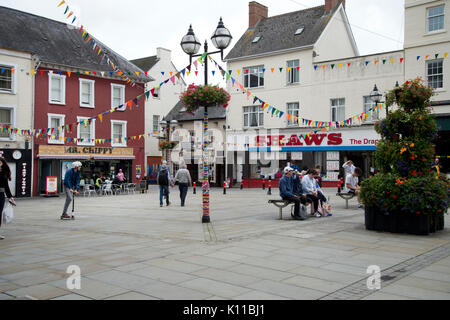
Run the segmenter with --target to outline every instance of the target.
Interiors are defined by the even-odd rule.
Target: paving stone
[[[362,299],[363,300],[413,300],[413,298],[402,296],[391,294],[383,292],[377,292],[375,293],[370,295]]]
[[[415,275],[414,273],[411,275],[403,278],[395,282],[397,284],[413,287],[421,288],[423,289],[437,291],[441,291],[446,293],[450,293],[450,282],[427,279],[425,282],[423,278],[413,276]]]
[[[77,289],[71,290],[67,289],[67,280],[57,281],[49,283],[56,287],[64,289],[71,292],[75,294],[81,295],[89,298],[98,300],[103,299],[129,291],[129,290],[100,281],[93,280],[82,276],[80,286],[81,284],[81,289]]]
[[[292,273],[279,271],[271,269],[254,266],[254,265],[241,264],[230,268],[227,270],[234,272],[257,277],[263,279],[272,279],[278,281],[294,276],[295,274]]]
[[[254,300],[252,301],[258,300],[256,301],[265,300],[291,300],[291,299],[284,297],[279,296],[256,290],[251,291],[235,297],[232,299],[237,300]]]
[[[206,268],[208,269],[203,269],[192,273],[191,275],[196,276],[227,283],[240,286],[245,286],[249,284],[254,283],[261,280],[261,279],[253,276],[245,275],[230,271],[221,269],[211,268]]]
[[[251,290],[250,289],[239,286],[232,285],[224,282],[203,278],[197,278],[192,280],[184,282],[179,284],[180,286],[208,293],[212,295],[218,295],[227,298],[232,298],[236,296],[240,295]]]
[[[444,293],[440,291],[428,290],[420,288],[408,286],[400,285],[395,283],[382,289],[382,292],[403,296],[424,300],[450,300],[450,293]]]
[[[317,299],[325,295],[325,292],[315,290],[296,286],[284,283],[277,282],[270,280],[264,280],[254,284],[248,285],[248,287],[254,289],[268,293],[277,295],[283,297],[290,298],[298,300]]]
[[[146,265],[146,267],[132,271],[130,273],[138,276],[142,276],[148,278],[172,284],[178,284],[178,283],[194,279],[194,276],[180,272],[173,271],[153,266]]]
[[[450,274],[448,273],[443,273],[431,271],[422,270],[415,273],[414,274],[415,277],[432,280],[440,281],[444,281],[448,283],[450,283]]]
[[[87,297],[81,296],[83,295],[73,294],[67,294],[69,295],[61,296],[56,298],[50,299],[53,300],[69,300],[73,301],[78,300],[94,300]]]
[[[338,290],[346,286],[341,283],[337,282],[310,277],[301,275],[299,275],[286,279],[281,282],[293,285],[306,288],[312,289],[326,293],[331,293]]]
[[[128,292],[123,294],[115,296],[105,299],[106,300],[150,300],[159,300],[151,296],[135,292]]]
[[[152,296],[159,299],[168,300],[200,300],[205,299],[211,296],[211,294],[196,290],[194,290],[176,285],[173,285],[162,282],[155,282],[150,285],[145,286],[135,290],[136,292]]]
[[[40,285],[26,287],[6,292],[6,294],[16,297],[32,296],[37,299],[44,300],[66,295],[69,293],[67,290],[63,290],[47,284],[42,284]]]
[[[207,254],[206,253],[206,257],[222,259],[222,260],[237,261],[237,260],[245,258],[246,256],[228,252],[224,251],[215,251],[215,252]],[[198,254],[197,250],[196,253]]]
[[[112,271],[108,271],[90,274],[87,277],[91,279],[103,282],[109,284],[113,286],[117,286],[122,288],[132,290],[140,288],[150,284],[153,282],[151,279],[146,278],[127,273],[114,270],[110,270]]]
[[[305,266],[294,268],[288,271],[291,273],[300,274],[300,275],[336,282],[349,285],[350,284],[361,279],[363,277],[356,275],[351,275],[346,273],[327,270],[322,268],[318,268],[306,267]]]
[[[159,259],[153,259],[146,261],[143,262],[146,264],[153,265],[164,269],[168,269],[174,271],[184,272],[188,273],[198,271],[198,270],[206,268],[207,267],[195,264],[175,260],[162,258],[157,258]]]

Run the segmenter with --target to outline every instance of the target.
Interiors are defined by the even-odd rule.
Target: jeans
[[[5,204],[6,196],[4,192],[0,192],[0,226],[1,226],[3,218],[3,211]]]
[[[320,200],[322,205],[327,202],[327,198],[324,196],[322,192],[318,191],[318,197]]]
[[[287,201],[294,202],[294,214],[295,216],[299,216],[300,207],[300,203],[305,204],[306,204],[306,199],[303,199],[291,197],[283,197],[282,199]]]
[[[161,185],[159,186],[160,190],[160,205],[163,205],[163,196],[167,197],[166,198],[166,204],[169,205],[169,186],[165,185]]]
[[[317,212],[318,210],[318,206],[319,198],[312,194],[308,194],[307,197],[313,202],[314,208],[314,212]]]
[[[183,206],[185,205],[185,201],[187,194],[189,186],[187,183],[179,183],[180,196],[181,202],[181,206]]]
[[[66,199],[64,207],[63,214],[67,214],[68,209],[73,199],[73,195],[68,187],[64,186],[64,188],[66,195]]]

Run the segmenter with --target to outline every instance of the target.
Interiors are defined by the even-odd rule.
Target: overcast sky
[[[139,0],[66,0],[74,12],[78,21],[97,38],[127,59],[132,59],[155,55],[157,46],[172,50],[172,59],[177,68],[184,68],[188,63],[188,56],[181,50],[180,43],[182,37],[187,33],[189,24],[192,24],[195,33],[202,44],[207,38],[211,49],[213,46],[209,39],[217,26],[220,16],[234,38],[230,48],[235,44],[248,27],[248,0],[211,0],[206,2],[202,0],[169,0],[161,1]],[[403,45],[404,23],[404,0],[346,0],[346,10],[361,55],[401,49]],[[71,22],[72,18],[65,20],[63,7],[57,8],[61,0],[0,0],[0,5],[39,15],[63,22]],[[269,16],[282,14],[324,4],[324,0],[257,0],[269,8]],[[217,84],[222,79],[216,76],[209,81]],[[193,82],[195,77],[189,77],[188,83]],[[221,60],[218,55],[215,60]]]

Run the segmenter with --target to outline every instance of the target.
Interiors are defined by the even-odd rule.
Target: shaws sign
[[[332,133],[328,134],[313,134],[309,136],[303,137],[295,134],[290,136],[283,135],[271,136],[256,136],[255,141],[256,146],[321,146],[325,145],[332,146],[338,146],[343,145],[343,141],[344,142],[342,133]],[[379,139],[359,138],[350,138],[350,145],[377,145]]]

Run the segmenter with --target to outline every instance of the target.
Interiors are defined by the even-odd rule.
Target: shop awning
[[[71,155],[40,155],[40,153],[37,157],[40,159],[50,159],[75,160],[87,160],[91,158],[89,156]]]
[[[133,156],[94,156],[93,159],[96,160],[133,160],[137,157]]]

